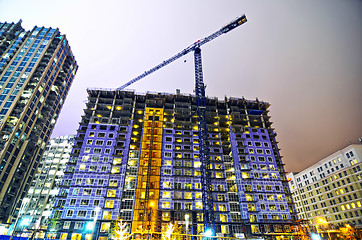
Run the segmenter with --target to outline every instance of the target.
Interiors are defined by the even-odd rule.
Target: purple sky
[[[204,79],[208,96],[221,98],[225,96],[244,97],[248,99],[258,98],[271,103],[271,119],[278,134],[279,145],[287,171],[299,171],[353,142],[357,142],[362,133],[362,2],[355,0],[257,1],[253,0],[247,1],[234,0],[222,1],[211,0],[147,1],[98,1],[0,0],[0,21],[15,22],[22,18],[24,28],[30,30],[33,26],[58,27],[62,33],[66,34],[80,67],[53,133],[53,137],[68,134],[75,134],[85,106],[87,87],[116,88],[148,69],[177,53],[195,41],[212,33],[238,16],[246,14],[249,22],[203,46],[202,50]],[[189,55],[129,87],[139,92],[153,91],[174,93],[177,87],[184,93],[193,93],[194,82],[193,55]]]

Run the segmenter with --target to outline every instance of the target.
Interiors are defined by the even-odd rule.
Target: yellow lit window
[[[355,203],[351,203],[351,207],[354,208],[356,207]]]
[[[171,183],[169,182],[163,182],[163,187],[166,188],[171,188]]]
[[[192,199],[192,193],[190,192],[185,192],[184,194],[184,198],[187,199]]]
[[[61,236],[60,240],[61,239],[62,240],[66,240],[67,238],[68,233],[62,233]]]
[[[259,229],[258,225],[251,225],[251,229],[252,233],[256,234],[260,233],[259,230]]]
[[[227,222],[227,215],[225,214],[220,214],[220,221],[223,222]]]
[[[345,208],[344,205],[341,205],[341,208],[344,212]]]
[[[163,202],[162,204],[162,208],[170,208],[170,204],[171,206],[170,202]]]
[[[194,167],[196,168],[200,168],[201,166],[201,162],[194,162]]]
[[[272,195],[267,195],[267,199],[270,201],[273,201],[274,200],[274,196]]]
[[[113,167],[111,171],[112,174],[119,173],[120,171],[120,167]]]
[[[359,207],[361,207],[361,202],[359,200],[357,203],[358,208]]]
[[[276,179],[277,177],[276,173],[272,173],[272,178]]]
[[[216,178],[223,178],[223,174],[219,172],[216,173]]]
[[[253,149],[249,149],[249,153],[253,154],[254,152],[254,150]]]
[[[85,164],[81,164],[79,168],[80,171],[85,171],[86,165]]]
[[[342,189],[340,189],[340,193],[343,194],[344,194],[344,190]]]
[[[72,240],[80,240],[82,235],[83,234],[73,233],[71,239]]]
[[[104,211],[103,214],[103,219],[106,220],[111,220],[112,214],[112,212],[110,211]]]
[[[162,215],[162,221],[170,221],[170,213],[168,212],[163,212]]]
[[[219,211],[226,211],[226,205],[224,204],[219,204]]]
[[[110,222],[106,222],[108,223],[102,223],[101,228],[101,230],[99,231],[104,232],[108,232],[110,228]]]
[[[107,197],[115,197],[116,195],[116,190],[108,190],[107,195]]]
[[[253,201],[254,200],[252,195],[248,194],[246,194],[246,200],[249,201]]]
[[[203,206],[202,202],[196,201],[198,202],[195,202],[196,209],[202,209],[203,207]]]
[[[283,200],[282,195],[277,195],[278,200],[281,201]]]
[[[121,164],[122,159],[120,158],[114,158],[113,164]]]
[[[250,216],[250,222],[256,222],[257,220],[257,219],[256,215],[252,214]]]
[[[349,210],[350,209],[350,205],[348,204],[346,204],[346,208]]]
[[[195,198],[201,199],[202,197],[202,193],[201,192],[197,192],[196,194],[195,192]]]
[[[171,196],[171,192],[163,192],[162,197],[165,198],[170,198]]]
[[[107,200],[105,206],[107,208],[113,208],[114,206],[114,200]]]
[[[201,176],[201,171],[195,171],[195,176]]]
[[[165,166],[171,166],[172,165],[172,161],[170,160],[165,160],[164,163]]]

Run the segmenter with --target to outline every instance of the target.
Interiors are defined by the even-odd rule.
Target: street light
[[[87,224],[87,228],[88,230],[92,229],[91,240],[93,239],[94,232],[96,227],[96,222],[98,217],[98,213],[102,210],[101,209],[100,207],[96,207],[94,211],[95,211],[95,215],[93,223],[91,222]]]
[[[188,236],[189,226],[189,221],[190,215],[188,214],[185,215],[186,227],[186,240],[188,240]]]

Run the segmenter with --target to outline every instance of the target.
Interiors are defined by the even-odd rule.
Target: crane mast
[[[246,16],[242,15],[212,34],[192,44],[175,55],[143,73],[120,87],[116,90],[121,90],[138,81],[150,74],[162,68],[192,51],[194,51],[195,75],[195,92],[197,103],[197,111],[199,123],[198,122],[199,142],[199,147],[201,166],[201,179],[202,189],[203,211],[203,221],[205,230],[212,230],[215,235],[215,221],[213,204],[212,185],[211,180],[212,174],[210,168],[210,160],[206,115],[206,107],[205,88],[203,78],[201,55],[201,46],[241,25],[247,21]]]

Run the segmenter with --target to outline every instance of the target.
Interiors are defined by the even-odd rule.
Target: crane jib
[[[233,29],[241,25],[247,21],[246,15],[242,15],[223,27],[219,30],[212,34],[192,44],[175,55],[159,64],[156,66],[148,70],[131,80],[120,87],[116,90],[121,90],[138,81],[142,79],[152,73],[158,70],[176,60],[187,54],[192,51],[194,51],[196,47],[199,47],[216,38],[223,34],[228,32]]]

